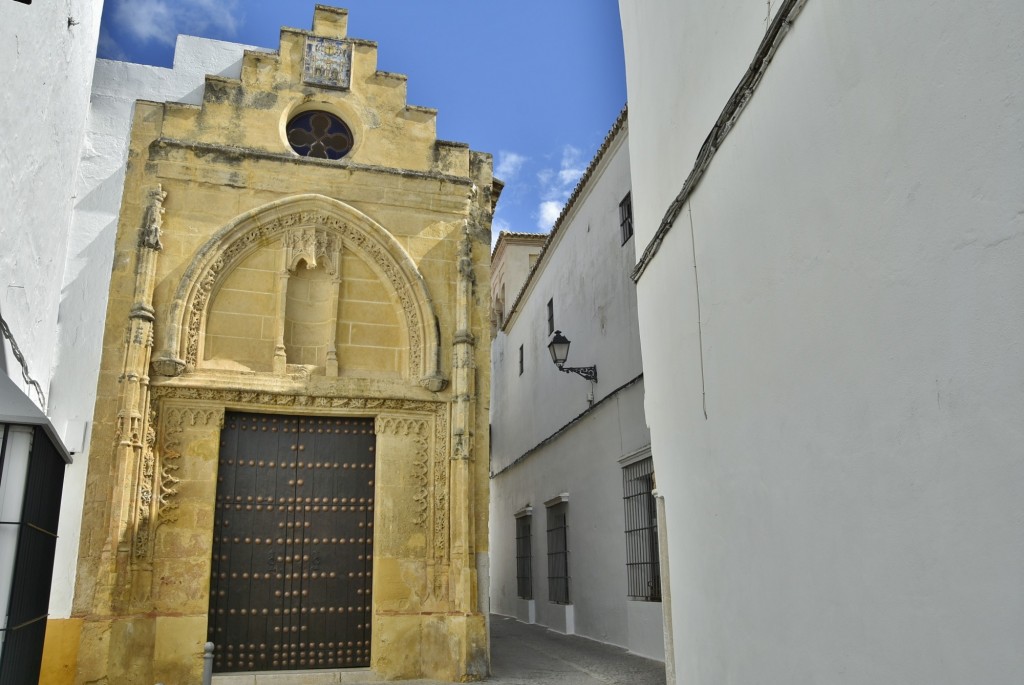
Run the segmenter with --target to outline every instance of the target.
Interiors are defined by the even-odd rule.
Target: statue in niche
[[[149,201],[146,208],[140,233],[140,246],[155,250],[162,250],[162,245],[160,241],[164,210],[163,203],[167,195],[159,183],[155,188],[151,189],[148,195]]]

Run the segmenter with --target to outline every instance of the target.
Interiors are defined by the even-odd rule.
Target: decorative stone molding
[[[152,387],[153,400],[172,401],[175,406],[182,401],[197,401],[217,405],[219,409],[194,411],[211,411],[214,415],[205,419],[208,423],[217,417],[223,421],[223,408],[229,406],[244,406],[255,411],[279,409],[283,407],[319,411],[336,410],[331,413],[372,414],[380,417],[376,429],[377,433],[398,434],[406,430],[414,430],[417,438],[426,440],[428,446],[423,461],[429,459],[431,486],[427,489],[431,502],[431,517],[433,522],[428,531],[435,561],[441,563],[449,558],[449,463],[451,456],[449,450],[450,433],[449,422],[450,407],[447,403],[421,400],[344,397],[282,393],[252,390],[200,388],[165,385]],[[196,426],[200,419],[189,416],[164,422],[164,431],[169,425]],[[180,456],[180,447],[172,441],[169,451]],[[429,445],[429,423],[433,424],[432,451]],[[435,593],[435,597],[442,597],[444,593]],[[166,452],[168,438],[164,437]],[[417,420],[423,424],[422,428],[416,424]]]
[[[169,377],[175,377],[181,375],[185,369],[185,362],[172,356],[170,357],[161,357],[153,360],[151,365],[154,372],[157,375]]]
[[[412,498],[414,514],[411,520],[415,526],[422,526],[426,523],[429,514],[430,500],[428,487],[430,483],[429,476],[430,469],[429,452],[429,429],[426,421],[421,419],[383,415],[378,417],[375,433],[396,436],[415,442],[415,455],[411,463],[413,478],[416,490]]]
[[[254,250],[278,239],[292,242],[292,264],[297,263],[299,256],[312,254],[312,260],[326,253],[331,239],[362,256],[379,270],[394,290],[404,315],[409,344],[407,377],[434,391],[442,389],[445,382],[440,366],[440,338],[433,302],[421,274],[409,255],[388,231],[360,211],[342,202],[320,195],[301,195],[271,203],[243,214],[217,233],[200,249],[183,275],[170,308],[161,347],[154,362],[153,371],[175,375],[195,369],[199,362],[200,343],[210,297],[220,283],[238,263]]]
[[[136,560],[149,558],[151,549],[150,545],[153,531],[151,524],[153,519],[155,502],[153,496],[156,467],[156,455],[155,451],[156,433],[154,427],[156,423],[156,417],[155,412],[151,410],[147,430],[140,471],[138,494],[138,509],[133,538],[134,551],[133,556]]]
[[[174,474],[180,467],[177,462],[183,455],[182,433],[191,427],[206,427],[223,424],[224,409],[207,409],[171,406],[165,408],[160,426],[160,447],[156,445],[157,434],[154,428],[157,424],[156,412],[151,412],[141,466],[138,493],[138,511],[133,538],[133,556],[136,561],[148,561],[152,553],[152,543],[160,524],[176,520],[178,485],[181,481]]]
[[[171,407],[166,411],[163,426],[163,445],[159,475],[158,514],[157,523],[176,521],[176,514],[172,512],[177,508],[176,498],[178,494],[177,484],[181,481],[173,475],[180,467],[176,462],[183,456],[181,434],[189,428],[196,427],[222,426],[224,417],[224,409],[203,409]]]
[[[135,278],[132,307],[129,312],[122,369],[119,379],[120,386],[115,434],[115,453],[122,482],[132,482],[134,486],[123,487],[113,498],[122,514],[118,524],[120,540],[119,553],[134,559],[149,558],[152,533],[152,520],[155,512],[157,487],[155,482],[157,471],[155,416],[150,400],[148,371],[153,347],[154,310],[152,305],[159,253],[163,250],[160,240],[166,194],[159,183],[148,191],[148,200],[137,239]]]
[[[149,202],[146,209],[139,236],[139,246],[154,250],[161,251],[163,247],[160,240],[162,231],[164,209],[163,203],[168,195],[158,183],[154,188],[149,191]]]
[[[312,228],[296,228],[287,232],[284,237],[286,268],[290,271],[295,271],[300,261],[305,261],[307,269],[315,269],[318,265],[317,259],[328,262],[325,266],[328,273],[333,276],[338,275],[340,268],[339,258],[340,252],[340,241],[333,235],[322,229]]]
[[[473,268],[472,243],[468,227],[464,228],[464,234],[459,244],[458,272],[461,278],[475,286],[476,282],[476,276]]]
[[[433,468],[434,480],[433,488],[434,498],[433,507],[435,512],[433,537],[434,543],[434,557],[439,562],[443,562],[448,559],[449,547],[448,537],[449,529],[449,456],[446,449],[439,449],[435,447]],[[435,446],[439,445],[447,447],[449,436],[448,408],[446,405],[443,411],[436,415],[434,423],[435,435],[434,440]],[[435,588],[435,596],[440,599],[443,595]]]
[[[439,374],[423,377],[420,381],[420,385],[431,392],[441,392],[448,384],[448,380]]]

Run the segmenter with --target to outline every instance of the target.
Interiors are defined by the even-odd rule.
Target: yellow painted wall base
[[[83,620],[76,618],[68,619],[51,619],[47,621],[46,633],[39,681],[40,685],[72,685],[74,681],[79,643]]]

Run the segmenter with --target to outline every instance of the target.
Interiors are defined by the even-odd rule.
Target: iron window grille
[[[516,553],[517,575],[517,595],[523,599],[533,599],[532,558],[531,538],[532,532],[532,515],[524,514],[516,517]]]
[[[0,422],[0,529],[0,549],[0,576],[10,595],[0,598],[0,685],[10,685],[38,682],[47,619],[63,483],[66,463],[61,453],[43,427]],[[21,433],[21,440],[16,439],[15,432]]]
[[[652,493],[655,481],[652,457],[648,457],[623,467],[623,479],[628,592],[630,598],[649,601],[661,601],[661,585],[656,502]]]
[[[625,244],[633,235],[633,217],[631,197],[631,193],[627,193],[619,205],[619,215],[622,244]]]
[[[548,601],[558,604],[570,604],[568,556],[569,552],[567,538],[568,531],[567,518],[568,505],[565,501],[547,507],[547,549],[548,571]]]

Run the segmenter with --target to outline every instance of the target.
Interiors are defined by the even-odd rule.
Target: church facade
[[[139,100],[135,106],[116,236],[90,445],[73,605],[69,619],[52,619],[43,670],[75,682],[198,682],[205,642],[214,643],[214,670],[221,673],[366,668],[379,677],[460,680],[485,676],[489,667],[486,615],[489,245],[491,216],[501,185],[491,177],[491,156],[435,137],[435,111],[406,103],[404,76],[376,70],[376,43],[346,37],[346,12],[317,6],[311,32],[283,28],[279,52],[245,51],[238,79],[207,75],[201,105]]]

